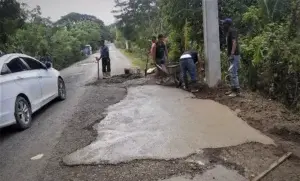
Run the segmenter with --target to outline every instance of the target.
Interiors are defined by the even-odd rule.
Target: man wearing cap
[[[100,51],[101,55],[99,59],[99,57],[96,57],[96,60],[99,61],[102,59],[102,66],[103,78],[109,78],[111,75],[111,65],[110,61],[109,50],[107,46],[106,47],[105,42],[106,41],[102,40],[100,42]]]
[[[231,88],[231,90],[225,93],[231,97],[235,97],[239,95],[240,93],[240,88],[238,76],[238,72],[240,60],[240,50],[238,42],[238,36],[237,31],[233,26],[233,24],[232,19],[228,18],[226,18],[226,19],[222,21],[224,30],[226,36],[227,52],[229,58],[231,70],[230,68]]]

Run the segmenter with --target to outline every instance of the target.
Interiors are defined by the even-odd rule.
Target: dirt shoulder
[[[257,129],[261,131],[271,137],[277,142],[278,146],[282,147],[288,151],[291,151],[300,158],[300,115],[289,110],[282,104],[270,99],[264,97],[256,93],[244,91],[241,97],[233,98],[228,97],[224,93],[228,90],[224,87],[220,87],[216,89],[210,89],[206,87],[199,92],[195,94],[197,98],[204,99],[211,99],[216,101],[231,108],[233,111],[238,112],[238,116],[248,123],[248,124]]]
[[[252,163],[257,163],[262,170],[260,172],[268,167],[265,163],[269,161],[264,160],[270,158],[271,154],[279,156],[286,152],[292,152],[293,156],[265,177],[263,180],[287,180],[300,179],[299,173],[300,169],[300,116],[299,114],[287,109],[285,106],[278,102],[267,98],[257,93],[246,91],[243,92],[241,97],[231,98],[224,94],[228,89],[222,86],[215,89],[211,89],[204,86],[201,91],[195,94],[197,98],[214,100],[222,104],[227,106],[237,113],[240,118],[241,118],[253,127],[259,130],[276,141],[277,147],[273,149],[265,148],[268,146],[256,147],[252,147],[248,150],[241,151],[245,153],[242,157],[246,156],[244,160],[248,160],[251,163],[242,163],[245,167],[253,165]],[[247,153],[253,153],[253,157],[246,158]],[[234,155],[233,159],[240,159],[239,155]],[[260,162],[256,159],[263,155],[266,157],[261,157]],[[270,153],[266,154],[266,149]]]

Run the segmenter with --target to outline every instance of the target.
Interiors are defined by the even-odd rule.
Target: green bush
[[[117,48],[124,49],[126,48],[125,42],[121,41],[115,41],[114,43]]]

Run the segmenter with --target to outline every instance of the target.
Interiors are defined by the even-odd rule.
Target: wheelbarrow
[[[156,64],[156,67],[163,72],[164,72],[166,77],[167,81],[164,81],[165,83],[169,81],[170,80],[176,84],[177,87],[180,83],[180,74],[181,74],[179,62],[168,62],[170,63],[166,64],[166,70],[163,69],[160,65]]]

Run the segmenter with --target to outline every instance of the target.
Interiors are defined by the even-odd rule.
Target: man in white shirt
[[[196,67],[196,62],[200,61],[199,60],[199,57],[197,52],[195,51],[185,51],[180,58],[181,79],[179,87],[184,81],[185,88],[188,89],[191,87],[191,92],[197,92],[198,90],[194,88],[194,86],[197,82],[196,73],[197,72]],[[188,81],[187,74],[188,72],[191,79],[191,82],[189,87]]]

